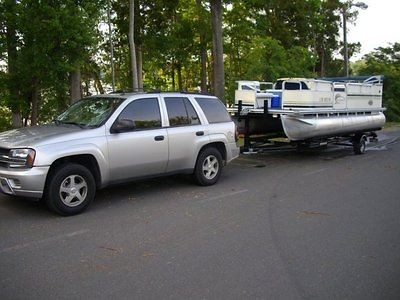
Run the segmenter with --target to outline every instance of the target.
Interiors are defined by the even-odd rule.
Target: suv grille
[[[11,150],[4,148],[0,148],[0,167],[7,168],[9,167],[9,161],[10,163],[9,155],[9,151]]]

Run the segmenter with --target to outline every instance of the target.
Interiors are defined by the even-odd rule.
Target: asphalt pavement
[[[177,176],[112,187],[99,191],[95,201],[85,213],[71,217],[60,217],[46,210],[44,204],[0,195],[0,299],[109,299],[400,299],[400,128],[392,128],[379,133],[380,143],[369,145],[365,155],[354,155],[351,148],[331,145],[325,150],[244,155],[225,168],[219,183],[211,187],[197,187],[186,176]]]

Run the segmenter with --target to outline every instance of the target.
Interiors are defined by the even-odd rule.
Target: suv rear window
[[[170,126],[192,125],[196,125],[200,123],[198,116],[193,107],[187,98],[179,97],[166,97],[165,101],[168,113]]]
[[[226,108],[222,102],[217,98],[202,98],[198,97],[200,98],[195,98],[205,114],[207,118],[209,123],[231,122],[231,118],[226,109]]]

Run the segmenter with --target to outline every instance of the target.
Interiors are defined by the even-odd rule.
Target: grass
[[[396,127],[400,127],[400,122],[386,122],[384,126],[386,128]]]

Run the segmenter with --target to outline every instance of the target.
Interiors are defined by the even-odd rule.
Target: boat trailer
[[[324,136],[314,137],[302,140],[293,141],[288,138],[283,130],[279,131],[273,131],[266,130],[267,133],[252,134],[250,125],[255,118],[260,119],[260,118],[269,119],[274,118],[279,120],[281,111],[268,108],[266,99],[262,109],[253,109],[243,108],[242,101],[239,100],[235,122],[244,123],[243,129],[241,135],[243,138],[243,146],[241,146],[241,153],[247,154],[258,153],[267,153],[298,150],[296,151],[301,151],[309,149],[325,148],[330,144],[340,146],[352,147],[355,154],[365,154],[367,143],[378,143],[378,138],[375,130],[380,130],[380,128],[364,130],[357,130],[350,133],[332,136]],[[359,111],[354,111],[346,114],[346,116],[361,116],[370,115],[371,112]],[[336,113],[331,111],[329,112],[318,112],[318,118],[321,114],[331,116]],[[338,115],[343,114],[343,110],[335,114]]]

